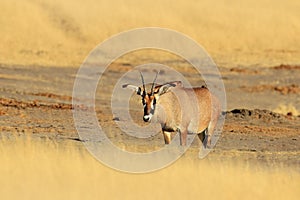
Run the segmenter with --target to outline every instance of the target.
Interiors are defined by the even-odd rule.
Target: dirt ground
[[[250,162],[258,162],[267,166],[284,166],[299,169],[300,163],[300,116],[298,112],[300,107],[299,92],[299,66],[282,66],[270,68],[243,69],[235,68],[224,68],[220,69],[226,89],[227,101],[227,107],[226,118],[222,133],[215,148],[205,159],[232,160]],[[76,76],[77,68],[38,67],[32,66],[8,66],[2,65],[0,79],[0,137],[9,137],[13,135],[24,135],[29,134],[37,138],[45,137],[60,141],[72,140],[82,147],[74,125],[72,109],[72,95],[73,83]],[[136,146],[138,150],[158,148],[164,145],[162,134],[158,134],[145,139],[138,139],[124,133],[117,128],[116,121],[122,122],[123,119],[117,119],[111,114],[109,96],[104,94],[97,90],[96,104],[103,102],[96,109],[98,120],[110,139],[117,145],[126,146]],[[110,68],[103,76],[102,82],[108,86],[103,90],[112,91],[115,80],[125,71],[132,68],[129,64],[115,63]],[[196,139],[185,155],[196,158],[200,143]],[[290,110],[279,109],[280,114],[271,111],[277,109],[279,105],[288,103],[294,108]],[[136,121],[142,121],[141,105],[137,105],[135,118]],[[184,69],[182,73],[189,77],[194,77],[192,71]]]

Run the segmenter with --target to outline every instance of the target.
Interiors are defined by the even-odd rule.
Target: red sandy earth
[[[49,137],[56,140],[63,140],[67,139],[78,140],[78,135],[74,125],[72,113],[72,85],[77,70],[73,68],[64,68],[58,72],[57,68],[44,68],[42,71],[35,68],[1,66],[3,73],[0,79],[0,128],[1,136],[21,135],[28,134],[38,137]],[[294,116],[292,112],[287,115],[278,114],[264,109],[252,109],[250,105],[248,109],[239,109],[242,107],[237,104],[235,109],[231,109],[227,113],[223,131],[215,148],[209,156],[212,158],[221,159],[251,160],[274,165],[284,165],[299,168],[300,160],[300,116]],[[243,69],[243,70],[236,69],[232,70],[228,69],[220,70],[223,76],[229,99],[233,98],[238,89],[239,95],[244,94],[256,94],[269,92],[280,97],[295,99],[299,93],[299,87],[297,82],[291,82],[283,85],[265,84],[258,85],[252,84],[246,84],[251,82],[253,75],[262,74],[268,75],[272,72],[281,74],[287,70],[292,74],[299,74],[299,67],[290,67],[282,65],[272,69],[260,70]],[[107,134],[110,139],[117,144],[121,143],[129,145],[143,146],[150,149],[154,146],[161,147],[164,145],[162,133],[143,140],[136,140],[135,138],[120,132],[120,130],[113,131],[116,126],[115,120],[112,115],[109,108],[97,107],[97,113],[101,126],[110,130]],[[198,141],[194,141],[190,152],[197,150],[200,145]],[[243,81],[244,85],[240,85],[240,81],[235,81],[236,78],[241,76],[248,79]],[[229,103],[229,108],[234,107],[234,105]],[[27,77],[26,79],[19,79],[21,73],[22,78]]]

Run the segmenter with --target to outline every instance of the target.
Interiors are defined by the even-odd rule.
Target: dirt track
[[[206,159],[228,159],[241,160],[265,163],[272,166],[277,165],[292,166],[299,169],[300,163],[300,117],[291,112],[287,115],[279,114],[263,109],[265,103],[269,102],[269,108],[282,99],[287,99],[299,108],[299,91],[288,93],[283,93],[273,88],[284,87],[276,82],[269,82],[269,86],[262,91],[252,90],[253,86],[258,84],[252,80],[263,80],[264,84],[277,73],[290,75],[287,80],[281,80],[286,85],[294,84],[297,89],[297,76],[298,68],[287,69],[275,68],[273,69],[262,69],[258,71],[250,70],[242,71],[226,69],[221,70],[227,90],[228,106],[231,111],[227,112],[225,123],[222,134],[214,150]],[[1,66],[0,89],[0,128],[1,136],[22,135],[29,134],[38,137],[48,137],[59,140],[70,139],[78,142],[78,136],[74,126],[72,112],[72,85],[76,72],[76,68],[55,68],[15,67]],[[163,139],[161,133],[142,140],[127,135],[118,130],[114,131],[115,121],[107,106],[96,108],[99,122],[108,132],[108,137],[117,144],[142,146],[150,149],[154,146],[163,147]],[[194,155],[198,150],[199,142],[195,141],[186,155]],[[261,109],[253,109],[255,102],[261,102],[255,106]],[[231,109],[243,106],[249,109]],[[248,97],[247,101],[243,101],[244,96]],[[282,76],[283,79],[288,76]]]

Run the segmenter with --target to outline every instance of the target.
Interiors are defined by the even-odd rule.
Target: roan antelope
[[[183,87],[181,81],[176,81],[170,82],[160,85],[156,85],[155,83],[158,73],[156,75],[152,84],[151,91],[147,93],[142,73],[140,72],[143,88],[128,84],[121,86],[124,88],[134,89],[138,95],[142,96],[142,103],[144,107],[143,121],[148,122],[153,118],[157,122],[161,124],[162,130],[164,136],[165,144],[169,144],[171,141],[171,133],[177,131],[180,135],[180,145],[186,146],[187,134],[197,134],[204,147],[210,147],[211,143],[211,136],[217,123],[220,112],[220,106],[219,102],[215,96],[211,94],[209,90],[205,87],[187,88]]]

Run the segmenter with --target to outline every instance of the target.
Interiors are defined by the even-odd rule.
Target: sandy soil
[[[207,158],[221,160],[225,159],[242,160],[249,162],[259,162],[271,166],[277,165],[294,167],[299,169],[300,159],[300,117],[298,112],[300,107],[299,94],[299,67],[285,67],[279,66],[274,68],[246,69],[232,69],[224,68],[220,69],[226,86],[228,109],[222,134],[215,148]],[[31,134],[35,137],[48,137],[63,141],[68,139],[80,142],[74,126],[72,111],[72,90],[77,68],[72,68],[8,66],[2,65],[0,81],[0,128],[1,136],[14,134],[21,135]],[[100,89],[97,93],[96,102],[103,102],[96,109],[99,122],[106,132],[108,136],[115,144],[123,146],[135,146],[137,150],[158,148],[163,146],[163,139],[161,134],[145,139],[137,139],[119,131],[115,122],[124,120],[114,118],[110,110],[109,95],[103,95]],[[116,80],[125,71],[131,68],[126,64],[114,63],[103,76],[102,82],[107,85],[105,90],[111,91]],[[293,105],[294,110],[281,110],[281,114],[272,112],[278,105],[287,102]],[[199,142],[195,140],[192,146],[185,156],[197,156]],[[141,121],[141,105],[137,104],[135,111],[135,121]],[[185,67],[183,73],[188,77],[193,77],[193,73]]]

